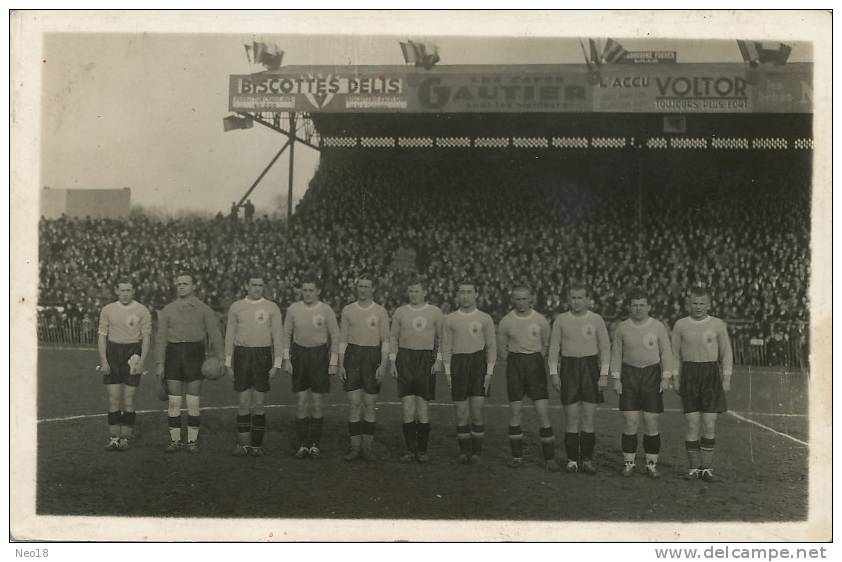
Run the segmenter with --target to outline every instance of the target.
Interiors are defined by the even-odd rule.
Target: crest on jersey
[[[139,323],[139,317],[135,314],[130,314],[125,318],[125,323],[128,328],[135,328]]]
[[[268,317],[268,315],[265,310],[261,309],[259,309],[255,311],[254,320],[259,324],[263,324],[267,321]]]
[[[528,334],[530,338],[535,339],[539,338],[541,330],[539,325],[537,324],[530,324],[528,327]]]
[[[648,349],[654,349],[657,344],[657,336],[652,333],[646,333],[643,337],[643,342],[644,346]]]
[[[716,341],[716,335],[714,331],[710,330],[705,330],[702,335],[702,338],[706,346],[711,347],[715,345]]]
[[[378,325],[378,318],[376,315],[372,315],[367,318],[366,323],[369,329],[373,330],[377,329]]]
[[[323,315],[319,314],[315,314],[312,318],[312,323],[315,328],[323,328],[325,325],[325,318]]]
[[[596,330],[593,325],[589,323],[582,325],[581,331],[584,338],[588,340],[592,340],[595,338]]]
[[[427,319],[423,316],[416,316],[412,321],[412,325],[415,330],[419,332],[423,331],[427,325]]]
[[[472,321],[468,327],[470,334],[477,337],[481,334],[482,330],[482,326],[480,322],[476,321]]]

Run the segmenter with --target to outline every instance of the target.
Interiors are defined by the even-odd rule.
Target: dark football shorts
[[[140,342],[130,343],[118,343],[107,341],[106,350],[106,357],[110,370],[110,374],[104,374],[102,381],[104,385],[117,384],[124,384],[128,386],[137,387],[140,383],[141,375],[131,375],[128,360],[133,355],[141,355],[142,347]]]
[[[431,373],[432,368],[435,363],[435,353],[431,350],[419,350],[399,348],[396,357],[397,380],[398,394],[400,398],[407,396],[418,396],[428,401],[435,400],[436,375]]]
[[[313,347],[305,347],[292,343],[290,354],[290,359],[293,371],[292,376],[292,389],[294,393],[310,390],[315,393],[326,394],[330,392],[329,369],[329,348],[327,344]]]
[[[184,342],[172,343],[167,344],[165,353],[164,374],[166,380],[186,382],[191,382],[204,379],[201,369],[203,363],[205,359],[205,351],[204,342]]]
[[[270,391],[269,376],[269,370],[273,367],[274,360],[271,347],[245,347],[235,346],[232,361],[232,365],[234,373],[234,391],[243,392],[252,388],[259,392],[266,392]]]
[[[664,409],[662,393],[660,388],[661,382],[661,370],[660,363],[641,368],[637,368],[623,363],[621,373],[622,392],[619,401],[619,410],[624,411],[642,411],[650,413],[662,413]]]
[[[345,354],[344,363],[346,378],[343,388],[347,392],[362,389],[367,394],[379,394],[381,385],[376,379],[376,370],[380,365],[382,357],[382,351],[380,346],[360,346],[348,343]]]
[[[604,402],[604,393],[599,389],[598,382],[600,374],[598,357],[595,355],[582,357],[561,357],[559,370],[561,385],[560,399],[564,406],[580,402],[585,402],[597,404]]]
[[[464,401],[471,397],[485,397],[484,386],[484,381],[486,374],[487,362],[485,349],[473,353],[459,354],[453,354],[451,360],[451,392],[452,400],[456,402]]]
[[[506,373],[508,398],[510,402],[521,401],[526,394],[532,401],[548,399],[547,372],[543,355],[539,353],[516,353],[510,352],[507,356]]]
[[[680,374],[680,392],[684,412],[724,413],[727,409],[726,399],[720,375],[718,362],[682,362]]]

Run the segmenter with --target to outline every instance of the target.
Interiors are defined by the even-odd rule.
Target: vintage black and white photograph
[[[756,540],[829,541],[831,393],[830,343],[829,14],[820,11],[614,12],[20,12],[11,13],[12,144],[11,535],[12,540],[153,541],[613,541]]]

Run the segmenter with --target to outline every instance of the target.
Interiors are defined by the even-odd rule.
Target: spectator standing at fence
[[[436,377],[442,366],[441,341],[443,314],[439,308],[426,302],[426,284],[418,278],[410,280],[407,290],[409,303],[396,309],[391,323],[390,356],[391,375],[397,380],[398,394],[402,402],[403,420],[402,429],[407,450],[400,459],[405,462],[415,461],[426,462],[430,431],[428,402],[435,399]]]
[[[282,366],[283,324],[281,312],[275,303],[263,297],[264,283],[262,274],[254,273],[247,279],[247,296],[233,303],[229,309],[225,343],[225,367],[233,379],[234,391],[238,393],[238,410],[236,418],[237,440],[233,454],[237,456],[262,456],[266,421],[264,405],[264,394],[270,390],[270,381]]]
[[[373,439],[376,421],[376,402],[380,391],[383,374],[388,367],[390,330],[388,315],[384,307],[373,301],[374,288],[371,276],[362,273],[356,280],[357,300],[343,308],[340,322],[339,373],[349,400],[349,432],[350,448],[344,460],[351,461],[356,459],[371,460]]]
[[[554,322],[550,340],[549,363],[550,377],[555,390],[560,392],[565,418],[565,447],[568,461],[566,471],[596,474],[593,456],[595,446],[594,417],[597,403],[604,401],[603,390],[607,385],[610,360],[610,341],[603,317],[589,310],[589,295],[587,287],[583,283],[573,282],[567,290],[570,310],[559,315]]]
[[[633,289],[629,295],[629,318],[619,323],[614,333],[610,368],[615,390],[619,396],[619,406],[624,418],[624,427],[621,442],[624,461],[622,476],[632,476],[636,470],[635,460],[638,442],[637,436],[641,413],[644,421],[644,447],[647,475],[651,478],[660,478],[657,466],[661,442],[658,423],[660,415],[664,411],[662,393],[670,385],[673,357],[667,330],[661,322],[649,316],[650,308],[646,294],[641,289]]]
[[[255,212],[255,207],[249,199],[244,205],[244,217],[246,221],[251,222],[253,219]]]
[[[205,359],[205,341],[209,340],[211,348],[221,364],[224,360],[224,347],[217,318],[213,310],[194,295],[194,280],[192,272],[181,271],[175,279],[177,298],[163,308],[159,314],[158,331],[156,339],[157,377],[165,379],[168,393],[168,424],[170,440],[164,451],[171,453],[178,451],[181,446],[182,421],[181,417],[182,397],[186,394],[187,412],[187,451],[193,453],[199,453],[198,437],[200,426],[200,398],[203,380],[202,365]]]
[[[134,396],[139,385],[151,339],[151,314],[147,308],[134,300],[134,286],[132,281],[127,278],[119,278],[116,285],[118,300],[103,307],[100,316],[98,334],[99,367],[108,396],[108,412],[107,416],[110,436],[106,451],[126,451],[129,447],[129,441],[132,436],[135,419]]]
[[[718,480],[713,471],[712,465],[715,442],[715,426],[719,414],[727,410],[725,391],[730,391],[733,368],[733,356],[729,336],[725,322],[708,314],[710,306],[710,295],[708,290],[702,287],[692,287],[690,294],[690,315],[680,319],[675,323],[672,336],[672,346],[675,356],[676,371],[673,386],[681,397],[687,423],[685,442],[689,468],[686,479],[691,480],[699,478],[708,482],[714,482]]]
[[[459,449],[457,460],[459,464],[480,464],[484,437],[483,405],[491,384],[496,357],[496,340],[494,323],[490,315],[476,308],[477,286],[473,280],[462,280],[458,286],[459,309],[445,317],[442,341],[442,351],[445,373],[456,408],[457,438]]]
[[[527,395],[534,403],[539,419],[539,436],[545,468],[552,472],[558,472],[559,466],[555,459],[555,440],[548,410],[548,393],[546,357],[550,336],[550,326],[545,317],[533,309],[533,295],[530,288],[520,284],[512,290],[513,309],[500,322],[497,332],[497,351],[499,360],[506,363],[507,394],[510,406],[509,437],[511,456],[508,467],[517,468],[523,466],[523,434],[521,426],[523,398]]]
[[[330,389],[329,376],[337,374],[339,329],[334,311],[330,306],[319,300],[321,289],[319,280],[314,276],[304,276],[301,285],[301,301],[294,303],[287,309],[284,325],[283,369],[291,375],[292,390],[297,399],[295,427],[299,445],[295,457],[301,459],[309,457],[315,459],[319,458],[323,424],[322,400]]]

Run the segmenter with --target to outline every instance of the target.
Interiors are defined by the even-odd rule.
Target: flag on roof
[[[231,115],[223,118],[223,122],[224,132],[239,129],[248,129],[253,127],[253,120],[249,118],[236,115]]]
[[[628,52],[621,44],[612,38],[608,38],[605,45],[601,58],[606,63],[614,63],[623,58]]]
[[[401,49],[406,63],[425,68],[426,70],[430,70],[440,59],[437,46],[430,43],[413,42],[409,40],[405,42],[400,42]]]
[[[744,61],[751,66],[755,67],[761,64],[766,64],[785,65],[791,53],[792,47],[781,42],[766,42],[747,40],[737,40],[738,46]]]

